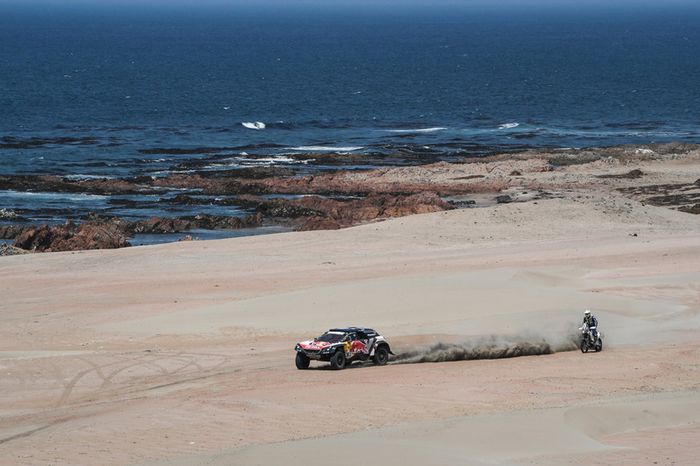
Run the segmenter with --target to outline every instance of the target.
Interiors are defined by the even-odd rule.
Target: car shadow
[[[377,366],[372,362],[361,361],[363,362],[355,362],[350,365],[346,365],[343,370],[348,370],[364,368],[372,367]],[[304,370],[325,371],[337,371],[331,367],[329,363],[317,363],[320,365],[312,366]]]

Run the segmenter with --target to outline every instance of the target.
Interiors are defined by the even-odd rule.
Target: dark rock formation
[[[14,224],[7,225],[0,225],[0,239],[13,239],[23,232],[26,227],[20,225]]]
[[[28,253],[28,251],[23,250],[10,245],[4,244],[0,244],[0,256],[4,256],[19,255]]]
[[[46,225],[21,227],[13,226],[0,226],[0,234],[2,238],[15,239],[14,246],[26,250],[39,252],[66,251],[90,249],[111,249],[129,246],[127,238],[135,233],[158,234],[183,232],[195,229],[207,229],[211,230],[236,229],[258,227],[263,221],[260,213],[245,218],[201,215],[189,217],[169,218],[157,218],[136,222],[132,222],[114,217],[88,216],[83,224],[77,224],[70,222],[63,225],[51,226]]]
[[[44,225],[25,228],[23,232],[17,236],[13,246],[21,249],[40,252],[85,250],[90,249],[111,249],[124,247],[129,245],[125,235],[117,226],[107,223],[86,223],[78,225],[69,222],[63,225],[53,226]]]
[[[151,234],[174,233],[188,231],[196,229],[218,230],[250,228],[259,227],[262,223],[262,216],[260,213],[246,217],[234,217],[220,216],[200,215],[188,217],[166,218],[153,218],[128,225],[128,230],[133,233],[144,233]]]
[[[626,173],[620,174],[615,174],[599,175],[598,178],[606,179],[637,179],[643,177],[644,173],[639,169],[634,169]]]
[[[452,205],[443,200],[436,193],[421,193],[408,196],[372,195],[364,199],[343,200],[345,201],[310,196],[288,202],[294,205],[305,208],[317,214],[302,219],[296,224],[296,229],[301,230],[335,229],[342,228],[379,219],[449,210],[454,209]]]
[[[128,179],[105,179],[73,180],[51,175],[7,175],[0,177],[0,190],[12,190],[24,192],[47,192],[70,193],[80,193],[104,195],[119,194],[137,194],[145,192],[154,192],[150,186],[137,183]],[[152,181],[149,176],[148,183]]]
[[[699,204],[695,204],[691,206],[686,206],[679,208],[679,210],[684,212],[693,214],[700,215],[700,202]]]
[[[94,145],[99,143],[98,139],[94,137],[68,137],[46,138],[33,137],[24,139],[11,136],[0,137],[0,149],[32,149],[48,145]]]

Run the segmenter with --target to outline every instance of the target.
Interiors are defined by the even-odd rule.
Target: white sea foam
[[[104,179],[111,179],[115,178],[113,176],[97,175],[78,174],[74,174],[72,175],[68,175],[64,176],[64,178],[75,181],[87,180]]]
[[[506,123],[499,126],[498,129],[511,129],[520,126],[520,123],[514,122],[510,122],[512,123]]]
[[[266,127],[265,123],[258,121],[254,122],[243,122],[241,123],[245,128],[257,130],[261,130],[266,128]]]
[[[429,128],[404,129],[399,129],[385,130],[386,132],[397,133],[428,133],[446,130],[446,127],[431,127]]]
[[[363,146],[340,146],[336,147],[332,146],[300,146],[296,147],[288,147],[284,149],[288,150],[310,152],[350,152],[360,150],[364,148]]]
[[[285,156],[272,156],[274,157],[250,158],[240,157],[236,159],[242,163],[249,164],[265,164],[288,163],[297,163],[301,162],[293,158]]]
[[[94,200],[105,199],[109,196],[91,194],[77,193],[70,194],[57,192],[31,192],[8,190],[0,190],[0,198],[28,198],[54,200],[58,199],[76,201],[89,201]]]
[[[313,160],[298,160],[289,156],[280,155],[276,156],[255,158],[249,157],[235,157],[224,162],[214,163],[206,166],[205,168],[214,169],[225,167],[231,168],[251,166],[270,166],[280,164],[306,164]]]
[[[4,208],[0,208],[0,219],[14,219],[18,216],[16,212],[13,210]]]

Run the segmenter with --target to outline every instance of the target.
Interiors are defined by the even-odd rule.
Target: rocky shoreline
[[[593,190],[617,193],[637,202],[674,209],[691,214],[700,214],[700,179],[670,180],[649,174],[639,166],[646,164],[673,164],[693,162],[699,158],[700,146],[688,144],[658,144],[642,146],[623,146],[597,149],[533,151],[465,159],[458,163],[438,162],[421,165],[388,167],[365,170],[344,169],[305,174],[283,167],[254,167],[223,170],[198,170],[194,161],[187,172],[174,172],[161,177],[75,179],[51,175],[0,175],[0,190],[24,193],[60,193],[106,196],[109,204],[139,209],[139,201],[118,196],[145,195],[153,197],[152,204],[166,207],[189,206],[195,210],[209,206],[235,210],[235,215],[201,214],[133,219],[96,211],[68,221],[64,224],[40,225],[26,220],[31,212],[1,209],[0,239],[12,241],[16,249],[39,252],[129,247],[129,238],[136,234],[186,233],[192,230],[233,230],[281,224],[295,230],[337,229],[388,218],[477,206],[477,198],[489,205],[514,202],[534,202],[574,190]]]

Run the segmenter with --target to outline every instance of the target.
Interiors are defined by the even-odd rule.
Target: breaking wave
[[[498,129],[511,129],[520,126],[520,123],[514,122],[510,123],[506,123],[499,126]]]
[[[266,127],[265,123],[258,121],[254,122],[243,122],[241,123],[245,128],[257,130],[261,130],[266,128]]]
[[[407,364],[472,360],[512,358],[522,356],[544,355],[567,351],[572,351],[578,349],[578,332],[572,330],[558,338],[548,338],[544,336],[533,334],[509,335],[495,335],[476,337],[459,342],[438,342],[426,347],[398,353],[392,363],[397,364]]]
[[[285,165],[300,164],[307,164],[314,159],[302,160],[298,160],[284,155],[265,157],[247,157],[247,153],[241,153],[241,157],[235,157],[222,160],[219,162],[204,165],[204,169],[236,168],[240,167],[261,166]]]
[[[297,151],[320,152],[348,152],[361,150],[365,147],[361,146],[341,146],[337,147],[329,146],[299,146],[297,147],[289,147],[285,149],[290,150]]]
[[[442,131],[448,129],[445,127],[432,127],[428,128],[405,129],[399,129],[383,130],[386,132],[403,134],[401,133],[428,133]]]

